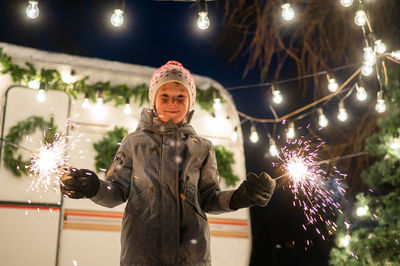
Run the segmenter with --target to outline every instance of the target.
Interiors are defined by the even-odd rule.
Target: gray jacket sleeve
[[[209,146],[208,153],[205,158],[200,171],[200,177],[198,187],[200,194],[200,202],[202,210],[206,212],[216,214],[226,212],[235,211],[229,207],[229,203],[232,196],[234,190],[222,191],[219,186],[219,175],[217,167],[216,157],[214,148],[213,144],[209,141]]]
[[[115,156],[112,164],[107,174],[106,180],[100,180],[100,186],[98,191],[96,195],[90,199],[94,202],[100,205],[111,208],[123,203],[128,199],[130,190],[131,183],[132,163],[132,158],[130,157],[131,151],[130,143],[128,139],[129,134],[127,137],[125,137]]]

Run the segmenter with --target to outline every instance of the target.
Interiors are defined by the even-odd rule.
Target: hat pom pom
[[[183,67],[182,64],[176,61],[168,61],[166,65],[168,66],[169,65],[173,65],[177,66],[181,68]]]

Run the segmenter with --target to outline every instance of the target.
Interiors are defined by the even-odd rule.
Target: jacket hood
[[[184,120],[184,122],[176,124],[171,120],[164,122],[162,121],[154,110],[150,108],[143,108],[140,116],[140,120],[138,125],[137,130],[144,130],[151,131],[156,133],[163,134],[180,133],[186,135],[196,135],[196,132],[190,124],[192,118],[195,110],[189,111]]]

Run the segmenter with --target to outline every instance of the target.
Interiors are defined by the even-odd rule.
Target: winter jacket
[[[127,201],[122,223],[121,242],[121,265],[211,265],[210,248],[210,230],[205,212],[216,214],[231,211],[229,204],[233,191],[221,191],[219,185],[219,179],[214,148],[210,141],[196,135],[193,127],[189,124],[193,111],[188,116],[187,123],[175,124],[171,121],[164,123],[160,120],[152,109],[146,108],[142,110],[138,129],[124,138],[107,175],[106,181],[101,180],[99,192],[92,199],[95,203],[108,207],[113,207]]]

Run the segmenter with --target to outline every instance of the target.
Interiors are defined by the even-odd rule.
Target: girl
[[[116,155],[105,180],[101,180],[90,170],[73,168],[61,178],[61,191],[68,198],[90,198],[93,202],[109,208],[127,202],[123,217],[121,237],[121,265],[211,265],[210,248],[210,231],[205,212],[214,213],[228,212],[255,205],[264,207],[271,197],[275,187],[275,181],[264,172],[258,176],[252,172],[248,174],[245,181],[236,190],[220,191],[219,179],[214,148],[210,141],[197,135],[190,123],[196,98],[196,87],[192,76],[189,71],[176,61],[170,61],[155,72],[151,79],[149,90],[149,98],[152,109],[143,108],[137,130],[125,137]]]

